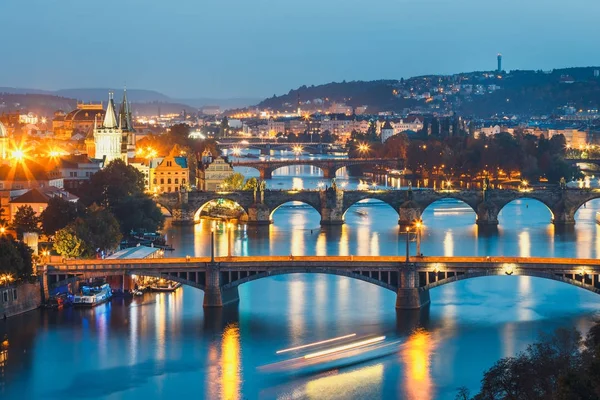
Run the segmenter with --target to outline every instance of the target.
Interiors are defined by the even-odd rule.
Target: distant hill
[[[222,110],[244,107],[257,103],[262,99],[256,98],[227,98],[223,99],[211,98],[175,99],[156,91],[140,89],[128,89],[127,92],[129,101],[136,103],[164,103],[169,107],[173,106],[181,108],[181,106],[192,108],[200,108],[204,106],[219,106]],[[86,102],[97,102],[101,101],[106,102],[110,89],[115,93],[115,100],[120,100],[122,93],[122,89],[95,88],[71,89],[64,89],[53,91],[25,88],[0,87],[0,93],[17,94],[42,94],[74,99]]]
[[[569,106],[579,109],[600,109],[600,67],[579,67],[573,68],[556,69],[551,71],[523,71],[519,70],[499,73],[492,71],[473,72],[442,76],[434,75],[395,80],[336,82],[315,86],[302,86],[283,95],[271,97],[257,104],[257,108],[268,108],[280,111],[295,110],[299,99],[302,109],[309,111],[321,110],[326,111],[335,103],[343,103],[352,107],[367,106],[368,112],[390,111],[401,112],[408,109],[423,112],[455,111],[462,115],[486,118],[496,114],[525,115],[557,113],[563,106]]]

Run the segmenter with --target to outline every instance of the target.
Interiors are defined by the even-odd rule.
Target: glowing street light
[[[25,157],[25,153],[22,149],[18,148],[14,150],[13,149],[11,156],[13,159],[19,162],[21,162],[23,161]]]
[[[303,147],[300,145],[295,145],[292,150],[297,156],[301,155],[302,151],[303,151]]]
[[[238,147],[234,147],[232,150],[232,154],[235,156],[240,156],[241,154],[241,149]]]
[[[364,154],[369,152],[370,148],[369,144],[366,143],[362,143],[358,145],[358,150],[361,155],[365,155]]]

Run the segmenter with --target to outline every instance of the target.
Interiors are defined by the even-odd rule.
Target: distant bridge
[[[193,224],[195,215],[210,201],[224,199],[237,203],[244,209],[248,217],[247,224],[266,225],[271,224],[273,212],[283,204],[296,201],[310,205],[321,215],[321,225],[343,225],[347,210],[356,203],[368,199],[379,200],[391,206],[398,214],[398,221],[401,226],[408,226],[420,219],[425,209],[436,202],[445,199],[456,199],[464,202],[475,212],[477,225],[497,225],[499,212],[510,202],[520,199],[535,199],[546,205],[552,215],[552,222],[556,225],[575,225],[575,212],[588,201],[600,198],[600,190],[590,189],[572,189],[500,190],[434,190],[430,189],[410,190],[334,190],[330,187],[329,190],[298,191],[294,190],[269,190],[256,192],[248,191],[220,192],[187,192],[167,193],[154,197],[156,201],[167,209],[172,215],[174,224]]]
[[[532,276],[560,281],[600,294],[599,276],[600,272],[600,260],[594,259],[514,257],[415,257],[381,256],[256,256],[252,257],[223,257],[212,260],[208,257],[123,260],[74,260],[61,263],[38,266],[38,273],[41,277],[43,290],[47,297],[49,286],[77,278],[89,278],[131,274],[163,278],[204,290],[204,307],[219,307],[239,300],[237,286],[250,281],[277,275],[295,273],[315,273],[345,276],[377,285],[397,293],[396,309],[417,309],[429,303],[429,289],[460,280],[493,275],[517,275]]]
[[[273,150],[293,150],[297,148],[302,148],[302,150],[315,154],[324,154],[330,151],[340,151],[345,148],[341,145],[330,143],[291,142],[265,141],[263,139],[239,138],[237,139],[220,139],[217,143],[218,147],[222,149],[231,149],[235,148],[244,149],[251,149],[260,150],[262,154],[268,155]]]
[[[321,159],[307,160],[303,159],[299,160],[284,160],[252,161],[236,162],[231,165],[242,167],[246,167],[253,168],[259,171],[261,180],[272,178],[272,173],[276,170],[282,167],[301,165],[307,165],[316,167],[322,170],[324,179],[330,179],[335,177],[338,170],[344,167],[359,165],[364,165],[376,167],[387,167],[396,168],[404,160],[397,159],[363,158],[351,159],[343,158],[345,159]]]

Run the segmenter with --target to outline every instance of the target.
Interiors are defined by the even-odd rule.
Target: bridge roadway
[[[233,166],[254,168],[259,171],[260,180],[271,179],[274,171],[280,168],[288,166],[307,165],[317,167],[323,171],[323,178],[330,179],[335,177],[338,169],[345,167],[359,165],[367,165],[373,167],[387,167],[396,168],[404,160],[400,159],[363,158],[351,159],[347,158],[341,159],[326,159],[298,160],[294,159],[286,160],[265,160],[237,162],[232,163]]]
[[[393,291],[397,294],[396,309],[417,309],[429,303],[429,289],[458,280],[494,275],[516,275],[531,276],[561,281],[600,294],[600,259],[521,257],[411,257],[406,262],[406,257],[397,256],[254,256],[250,257],[218,257],[212,262],[210,257],[115,260],[74,260],[38,266],[43,292],[47,295],[50,287],[74,280],[119,275],[138,275],[164,278],[204,290],[204,307],[219,307],[239,300],[237,287],[241,284],[254,280],[276,275],[295,273],[319,273],[345,276],[374,284]]]

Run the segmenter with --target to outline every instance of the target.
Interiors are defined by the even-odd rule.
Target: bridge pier
[[[398,223],[401,229],[405,229],[407,227],[412,227],[416,221],[421,219],[422,210],[417,206],[410,206],[408,207],[400,207],[398,211],[399,216]]]
[[[331,168],[323,168],[323,178],[326,179],[331,179],[335,177],[337,169]]]
[[[419,309],[430,304],[430,296],[428,290],[419,288],[419,277],[414,265],[410,266],[401,266],[399,273],[399,286],[397,292],[396,309],[409,310]]]
[[[477,208],[477,217],[476,222],[478,226],[498,226],[498,216],[499,212],[497,207],[492,204],[483,202]]]
[[[552,222],[555,226],[571,226],[575,225],[575,217],[574,219],[575,210],[572,211],[564,208],[565,207],[559,207],[561,208],[551,210],[553,215]]]
[[[220,269],[218,263],[208,263],[206,270],[206,282],[204,296],[203,307],[222,307],[228,304],[234,303],[239,301],[239,296],[237,286],[224,289],[220,283]]]
[[[270,169],[258,168],[259,172],[260,180],[271,179],[272,179],[272,172],[274,172]]]
[[[343,216],[344,212],[343,202],[344,196],[344,192],[340,190],[335,190],[332,188],[319,192],[322,206],[321,211],[321,225],[327,226],[330,225],[344,225],[344,220]]]
[[[247,220],[248,225],[268,225],[272,223],[271,216],[271,211],[269,207],[261,203],[257,203],[259,204],[254,204],[248,208],[248,222]]]
[[[180,226],[185,225],[193,225],[194,223],[195,210],[192,210],[187,208],[172,208],[172,225],[176,225]]]

